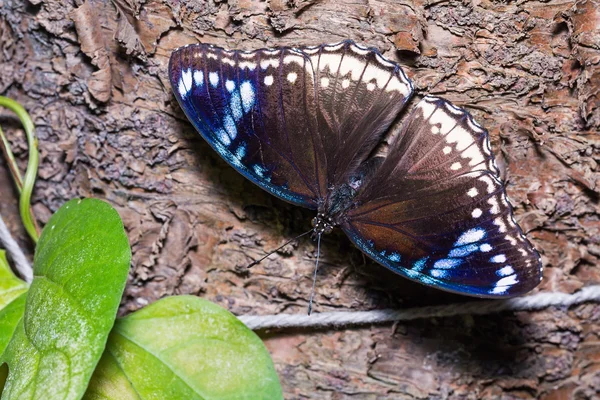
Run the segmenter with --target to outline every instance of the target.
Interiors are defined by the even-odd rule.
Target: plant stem
[[[22,185],[19,202],[19,206],[21,218],[27,232],[34,242],[37,243],[39,236],[39,228],[36,222],[30,207],[31,197],[37,174],[39,162],[38,141],[35,132],[35,127],[27,111],[17,102],[0,95],[0,105],[9,109],[17,115],[23,126],[27,137],[29,152],[28,164],[24,179],[22,181]],[[8,142],[3,139],[3,146]],[[8,150],[12,154],[8,146],[5,146]],[[6,158],[10,160],[10,155]],[[8,161],[10,166],[11,161]]]
[[[14,181],[20,194],[23,186],[22,178],[15,159],[10,147],[10,145],[4,134],[0,126],[0,147],[5,158]]]

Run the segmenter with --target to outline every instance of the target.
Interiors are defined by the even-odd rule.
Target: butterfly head
[[[313,234],[318,235],[324,234],[328,234],[332,232],[335,225],[331,218],[322,213],[318,213],[316,217],[313,218],[311,222],[313,229]]]

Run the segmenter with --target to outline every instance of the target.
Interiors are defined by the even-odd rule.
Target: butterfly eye
[[[330,234],[333,230],[333,227],[332,226],[327,224],[324,229],[324,233],[326,234]]]
[[[318,222],[318,218],[316,217],[315,217],[311,220],[311,224],[313,228],[316,227],[316,226]]]

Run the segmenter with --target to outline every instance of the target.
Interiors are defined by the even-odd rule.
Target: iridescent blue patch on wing
[[[438,260],[433,264],[433,268],[438,269],[448,269],[453,268],[461,264],[463,260],[456,258],[446,258]]]
[[[455,248],[452,249],[448,255],[450,257],[465,257],[474,252],[479,250],[479,246],[476,244],[469,244],[467,245]]]
[[[400,262],[401,258],[401,255],[399,253],[395,252],[394,252],[388,256],[388,259],[393,262]]]

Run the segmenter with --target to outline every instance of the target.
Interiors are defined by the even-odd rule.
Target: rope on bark
[[[347,326],[410,320],[437,317],[449,317],[459,315],[481,315],[509,311],[537,310],[553,306],[565,308],[586,302],[600,302],[600,285],[591,285],[571,294],[556,292],[542,293],[505,300],[489,300],[437,306],[429,306],[412,308],[401,310],[387,309],[367,311],[347,312],[334,312],[314,313],[310,315],[301,314],[253,315],[242,315],[238,317],[245,325],[254,330],[264,329],[299,328],[314,328],[336,326]]]
[[[31,283],[33,278],[33,270],[26,257],[16,242],[12,237],[9,230],[0,215],[0,241],[9,255],[11,256],[17,270],[26,282]]]

